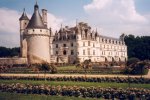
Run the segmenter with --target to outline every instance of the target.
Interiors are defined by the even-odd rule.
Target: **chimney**
[[[45,26],[47,27],[47,10],[46,9],[42,9],[42,15],[43,21]]]

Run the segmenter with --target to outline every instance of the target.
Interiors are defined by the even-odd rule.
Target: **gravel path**
[[[46,76],[57,77],[61,77],[65,76],[68,77],[73,76],[71,77],[85,76],[85,74],[46,74]],[[86,77],[129,77],[126,75],[86,75]],[[2,76],[26,76],[24,77],[31,76],[37,76],[38,74],[0,74]],[[148,75],[143,75],[143,77],[148,78],[150,78],[150,69]],[[135,76],[131,75],[129,76],[132,77],[142,77],[139,75],[135,75],[137,76],[133,75]],[[42,77],[45,75],[43,74],[39,74],[39,76]]]

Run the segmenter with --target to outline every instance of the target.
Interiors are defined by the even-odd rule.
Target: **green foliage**
[[[20,52],[20,48],[18,47],[12,48],[0,47],[0,57],[8,57],[19,56]]]
[[[0,86],[0,91],[5,92],[17,93],[26,94],[35,94],[57,96],[68,96],[89,98],[96,98],[111,99],[128,100],[136,100],[132,98],[134,98],[141,99],[143,96],[144,95],[145,100],[149,100],[150,98],[150,91],[149,89],[131,88],[132,89],[128,88],[127,89],[119,88],[113,88],[107,87],[105,88],[92,86],[88,87],[74,86],[59,86],[61,85],[56,86],[52,86],[40,84],[41,85],[25,84],[19,83],[5,84],[1,83]]]
[[[150,67],[150,61],[146,60],[144,61],[140,61],[140,60],[136,58],[132,58],[128,60],[127,64],[127,68],[125,69],[125,73],[136,75],[144,75],[148,74],[148,70],[149,72],[148,67],[149,65]]]
[[[57,73],[57,69],[56,68],[53,64],[44,63],[42,64],[37,64],[37,69],[38,67],[39,71],[44,71],[46,73],[47,72],[51,72],[52,74]]]
[[[139,59],[134,57],[135,58],[129,58],[127,62],[127,66],[131,66],[129,65],[134,64],[140,61]]]
[[[0,92],[0,100],[94,100],[91,98],[82,98],[72,97],[62,96],[64,97],[60,96],[56,96],[42,95],[28,94],[20,94],[14,93]]]
[[[140,36],[135,37],[134,35],[129,35],[125,36],[125,42],[128,48],[128,57],[130,58],[135,57],[141,60],[143,60],[150,59],[150,36],[144,36],[138,37]]]
[[[68,77],[64,76],[65,77],[52,77],[54,76],[50,77],[48,76],[46,79],[46,80],[51,82],[53,81],[55,82],[53,83],[58,82],[59,84],[66,81],[67,82],[65,83],[61,85],[68,85],[66,84],[68,81],[69,83],[68,82],[69,85],[73,84],[71,85],[76,84],[76,86],[78,82],[81,82],[81,84],[79,83],[81,85],[86,85],[86,84],[82,84],[83,81],[83,83],[86,82],[84,83],[88,82],[87,84],[93,84],[95,87],[95,85],[101,85],[99,84],[103,85],[100,83],[111,83],[109,84],[114,83],[128,83],[130,80],[130,83],[141,84],[149,84],[150,86],[150,79],[148,78],[135,78],[131,77],[129,81],[128,77],[82,77],[84,76],[80,77],[70,77],[72,76]],[[37,76],[30,77],[26,76],[26,77],[15,76],[9,77],[11,76],[6,77],[8,76],[1,76],[0,78],[0,82],[5,82],[2,80],[10,80],[10,82],[14,82],[12,81],[15,80],[15,82],[21,82],[18,80],[25,81],[32,81],[31,83],[38,80],[38,81],[42,81],[45,79],[42,77],[35,77]],[[96,83],[98,84],[94,84],[92,83]],[[51,85],[53,85],[52,83]]]

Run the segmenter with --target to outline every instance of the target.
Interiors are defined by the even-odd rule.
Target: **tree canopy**
[[[10,57],[19,56],[20,52],[20,48],[19,47],[9,48],[4,47],[0,47],[0,57]]]
[[[128,57],[130,58],[134,58],[132,57],[137,58],[139,59],[142,60],[150,59],[150,36],[140,36],[142,37],[137,36],[137,37],[133,35],[126,35],[125,38],[125,42],[127,46],[128,50]]]

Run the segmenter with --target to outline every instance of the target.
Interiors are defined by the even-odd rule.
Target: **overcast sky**
[[[89,24],[92,28],[93,31],[97,28],[99,34],[114,37],[118,37],[122,34],[120,33],[139,35],[150,35],[150,0],[38,0],[38,4],[41,10],[42,9],[44,8],[48,10],[48,26],[53,28],[51,29],[56,30],[58,30],[62,22],[63,26],[74,26],[77,18],[79,22],[83,21]],[[33,9],[35,2],[35,0],[0,0],[0,46],[12,47],[19,46],[20,41],[19,40],[19,19],[22,13],[23,9],[24,8],[25,8],[29,18],[31,17],[33,13]]]

